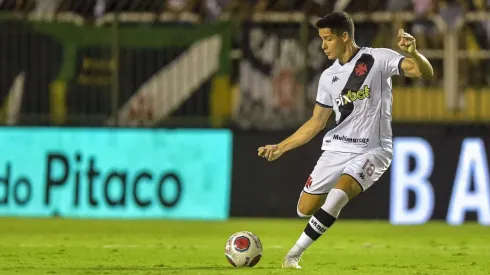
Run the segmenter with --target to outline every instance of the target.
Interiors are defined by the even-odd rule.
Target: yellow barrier
[[[211,122],[213,127],[223,127],[225,123],[227,118],[231,117],[231,87],[230,80],[228,76],[216,76],[212,82],[212,87],[210,104],[211,114]]]
[[[445,103],[444,91],[440,88],[395,88],[393,92],[393,121],[398,122],[486,122],[490,121],[490,89],[468,89],[462,93],[461,98],[463,101],[463,109],[451,111],[446,108]]]
[[[51,120],[53,124],[62,124],[66,121],[67,115],[66,96],[67,98],[67,87],[66,82],[60,80],[56,80],[51,83],[50,88],[50,100]]]

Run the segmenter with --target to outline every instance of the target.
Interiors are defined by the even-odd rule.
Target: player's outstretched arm
[[[400,28],[398,36],[400,40],[398,44],[401,50],[409,54],[409,58],[405,58],[401,64],[401,68],[404,76],[414,78],[422,77],[427,78],[431,78],[433,75],[433,70],[432,66],[426,57],[417,51],[416,46],[416,42],[415,38],[411,35],[407,33],[402,29]]]
[[[263,157],[270,161],[276,160],[279,157],[286,152],[303,145],[307,143],[323,129],[325,128],[327,121],[329,117],[332,112],[332,108],[323,107],[317,104],[315,105],[312,117],[306,122],[292,135],[280,143],[273,145],[268,145],[258,148],[258,156]]]

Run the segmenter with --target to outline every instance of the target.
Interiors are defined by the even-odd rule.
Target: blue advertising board
[[[84,218],[131,218],[215,219],[220,220],[228,218],[231,182],[232,142],[232,133],[226,130],[115,129],[96,128],[1,128],[0,133],[0,216],[25,216],[44,217],[58,215],[65,217]]]

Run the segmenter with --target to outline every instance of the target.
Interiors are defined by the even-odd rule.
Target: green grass
[[[385,222],[339,221],[305,253],[302,262],[303,270],[283,270],[279,268],[284,255],[300,234],[307,220],[296,219],[287,220],[271,219],[235,219],[225,222],[157,221],[122,221],[43,219],[0,219],[0,274],[204,274],[371,274],[375,275],[428,274],[490,274],[490,228],[472,224],[456,227],[452,227],[439,222],[420,226],[393,226]],[[242,230],[249,230],[257,234],[263,242],[264,252],[261,262],[255,268],[233,269],[224,257],[224,246],[227,239],[232,233]]]

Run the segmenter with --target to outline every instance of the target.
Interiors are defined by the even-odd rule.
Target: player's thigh
[[[377,149],[365,153],[358,156],[348,162],[342,174],[344,175],[348,175],[348,177],[343,177],[346,182],[353,178],[356,182],[362,190],[362,192],[366,190],[374,184],[386,171],[389,167],[391,163],[392,159],[392,152],[381,149]]]
[[[356,179],[351,176],[348,174],[342,174],[339,180],[336,184],[334,188],[342,190],[347,194],[349,201],[351,200],[363,192],[363,189],[359,184]]]
[[[345,164],[352,158],[352,154],[348,153],[325,151],[319,159],[308,179],[304,187],[298,203],[298,212],[299,212],[305,215],[310,215],[316,211],[323,203],[329,191],[334,187],[341,175],[345,167]]]
[[[346,163],[352,159],[352,154],[340,152],[324,151],[317,162],[312,172],[309,176],[303,189],[303,192],[313,195],[324,195],[328,193],[333,187],[338,180],[343,171],[345,167]]]

